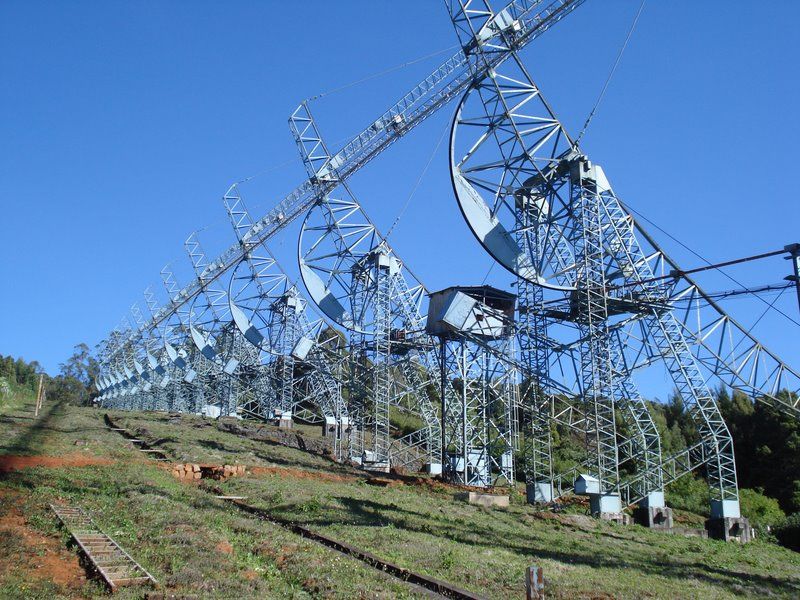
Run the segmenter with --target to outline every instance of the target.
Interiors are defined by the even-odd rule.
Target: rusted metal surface
[[[531,565],[526,570],[526,600],[545,600],[543,569],[541,566]]]

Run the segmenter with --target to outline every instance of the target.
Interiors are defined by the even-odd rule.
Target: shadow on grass
[[[397,529],[443,538],[463,545],[490,549],[503,548],[528,559],[533,555],[567,564],[587,566],[593,568],[618,569],[622,566],[640,572],[643,576],[654,575],[681,580],[693,579],[722,587],[732,593],[764,594],[767,587],[770,591],[797,597],[800,593],[800,582],[796,579],[749,573],[713,566],[699,562],[684,563],[665,557],[666,550],[657,556],[647,557],[641,551],[631,550],[623,558],[613,549],[604,552],[589,548],[585,550],[563,551],[519,528],[513,537],[506,531],[481,523],[476,519],[457,519],[432,512],[426,513],[401,508],[395,505],[337,495],[336,500],[346,507],[347,514],[352,517],[352,523],[346,518],[332,518],[328,515],[315,518],[312,514],[306,515],[305,524],[314,527],[349,525],[368,527],[383,527],[390,524]],[[598,531],[599,537],[610,537],[621,540],[627,544],[634,540],[611,533]],[[502,518],[500,510],[489,513],[489,519]],[[656,550],[658,546],[635,540]]]
[[[29,454],[41,451],[43,439],[42,434],[50,429],[49,426],[54,416],[59,411],[64,400],[51,404],[45,408],[38,419],[34,419],[34,423],[27,427],[13,440],[11,444],[4,446],[4,453],[11,454]],[[26,419],[28,417],[20,417]]]

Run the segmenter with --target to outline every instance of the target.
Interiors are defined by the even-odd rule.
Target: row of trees
[[[14,359],[12,356],[4,356],[0,355],[0,377],[9,387],[9,389],[23,389],[32,391],[36,391],[40,374],[45,373],[40,364],[36,361],[27,362],[21,358]]]
[[[741,488],[763,491],[766,495],[777,499],[782,509],[787,512],[800,512],[800,420],[760,402],[753,402],[746,394],[721,388],[716,391],[716,399],[733,438],[739,484]],[[667,404],[653,404],[652,408],[662,435],[662,442],[665,454],[670,454],[698,440],[697,430],[678,395],[673,395]]]
[[[0,355],[0,388],[8,390],[7,396],[11,391],[30,392],[36,393],[40,375],[44,375],[44,379],[48,399],[56,401],[67,401],[77,404],[88,404],[97,393],[94,383],[99,371],[99,365],[86,344],[75,345],[73,353],[65,362],[60,364],[59,374],[53,377],[46,374],[42,366],[36,360],[28,362],[21,358]]]

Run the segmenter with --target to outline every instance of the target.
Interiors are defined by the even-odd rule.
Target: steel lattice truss
[[[134,305],[132,327],[125,319],[99,348],[101,403],[129,410],[167,410],[259,418],[324,422],[340,457],[376,468],[425,464],[464,484],[490,485],[515,481],[515,455],[528,483],[530,501],[547,502],[570,490],[580,475],[597,480],[596,495],[630,503],[645,499],[650,506],[663,502],[664,485],[690,471],[705,467],[712,494],[712,516],[738,516],[738,495],[732,441],[709,387],[727,385],[794,417],[800,415],[800,376],[731,317],[666,255],[616,196],[601,166],[589,160],[559,121],[520,57],[522,49],[582,4],[582,0],[513,1],[496,12],[488,1],[445,0],[461,49],[339,150],[328,149],[305,102],[288,119],[309,178],[259,220],[251,219],[236,185],[223,198],[237,241],[218,258],[209,261],[194,233],[185,244],[196,277],[181,288],[167,266],[161,273],[168,301],[160,306],[151,291],[145,291],[148,318]],[[452,100],[459,99],[451,133],[451,175],[458,206],[477,240],[516,280],[516,319],[505,319],[506,335],[491,335],[469,328],[431,334],[427,292],[373,224],[347,184],[349,177]],[[656,364],[669,373],[702,438],[698,444],[671,457],[662,457],[657,430],[635,383],[640,373]],[[306,294],[285,274],[266,244],[291,221],[304,216],[298,248],[300,271]],[[565,425],[585,438],[585,460],[568,473],[554,473],[550,433],[554,424]],[[414,415],[420,429],[401,437],[392,430],[393,411]]]

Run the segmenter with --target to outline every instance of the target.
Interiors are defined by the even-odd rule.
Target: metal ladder
[[[120,586],[145,584],[146,583],[157,584],[156,579],[139,564],[109,536],[98,527],[84,510],[78,507],[50,504],[51,508],[110,587],[113,592]]]

